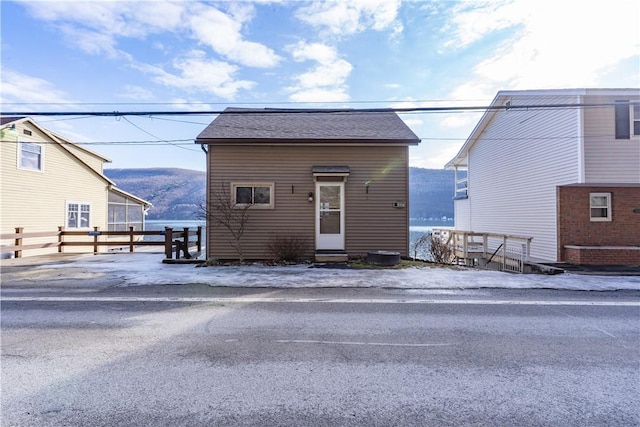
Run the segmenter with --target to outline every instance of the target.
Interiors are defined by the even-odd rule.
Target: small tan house
[[[284,236],[306,242],[299,257],[319,260],[366,256],[369,251],[393,251],[407,257],[409,244],[408,155],[409,147],[421,141],[393,111],[244,109],[228,108],[213,121],[197,138],[196,142],[207,147],[207,207],[212,212],[219,204],[229,204],[235,209],[247,208],[247,220],[241,241],[243,257],[247,259],[270,259],[269,243]],[[207,220],[207,258],[235,259],[239,257],[230,231]]]
[[[103,174],[103,164],[110,160],[42,127],[32,119],[24,117],[2,117],[0,121],[1,143],[0,195],[1,199],[0,217],[2,234],[14,233],[16,228],[23,228],[25,232],[52,232],[63,226],[65,230],[90,231],[97,227],[101,230],[128,230],[128,226],[134,226],[136,230],[143,230],[145,212],[152,204],[117,188],[114,183]],[[58,249],[35,249],[24,252],[24,257],[54,252]],[[93,249],[86,247],[66,247],[64,252],[87,252]],[[28,245],[52,241],[49,237],[41,239],[30,239]],[[1,243],[11,245],[12,240]]]

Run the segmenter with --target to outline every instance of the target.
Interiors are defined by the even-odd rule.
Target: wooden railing
[[[532,237],[503,234],[475,232],[469,231],[444,229],[438,231],[443,242],[452,247],[455,257],[467,265],[478,265],[489,268],[498,269],[504,271],[524,272],[525,265],[529,260],[530,248]]]
[[[41,232],[25,232],[23,227],[16,228],[14,233],[0,234],[0,240],[13,240],[13,245],[2,246],[1,250],[3,254],[12,252],[15,258],[22,258],[22,252],[26,250],[57,248],[57,252],[62,253],[65,247],[91,247],[94,254],[99,252],[98,248],[103,246],[112,247],[128,247],[129,252],[134,252],[134,248],[138,246],[164,246],[165,258],[170,259],[175,255],[175,259],[186,259],[197,258],[202,251],[202,227],[198,226],[196,230],[185,228],[180,230],[167,227],[163,230],[155,231],[141,231],[135,230],[131,226],[128,231],[102,231],[97,227],[90,231],[68,231],[59,226],[57,231]],[[26,244],[25,240],[50,237],[52,241]],[[164,239],[155,241],[142,240],[138,239],[145,236],[164,236]],[[126,237],[126,240],[115,240],[111,239],[105,240],[101,237]],[[69,240],[69,238],[82,236],[86,240]],[[190,239],[195,236],[195,240]]]

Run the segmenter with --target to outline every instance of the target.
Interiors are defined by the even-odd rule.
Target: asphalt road
[[[420,291],[372,289],[224,289],[201,286],[166,286],[99,290],[91,293],[79,290],[49,291],[25,288],[2,293],[1,330],[1,394],[2,426],[208,426],[219,425],[302,426],[465,426],[640,426],[640,292],[587,292],[486,290],[462,291]]]

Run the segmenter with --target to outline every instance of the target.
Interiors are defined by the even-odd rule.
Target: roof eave
[[[285,145],[292,146],[315,145],[330,145],[334,146],[339,145],[351,146],[356,145],[373,145],[380,146],[385,145],[402,146],[417,145],[421,142],[420,139],[333,139],[326,138],[318,139],[280,139],[276,138],[272,139],[235,138],[199,138],[195,140],[195,144],[218,145]]]

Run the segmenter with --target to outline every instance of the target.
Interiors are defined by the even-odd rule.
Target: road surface
[[[89,293],[78,290],[51,291],[24,288],[2,293],[2,350],[1,405],[3,426],[210,426],[214,425],[327,426],[462,426],[466,425],[509,426],[640,426],[640,291],[590,292],[511,290],[428,291],[377,289],[249,289],[215,288],[194,285],[106,289]]]

